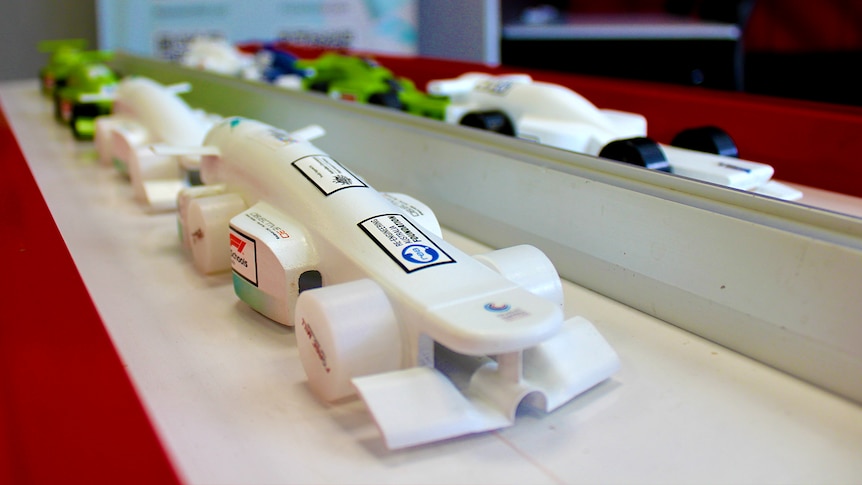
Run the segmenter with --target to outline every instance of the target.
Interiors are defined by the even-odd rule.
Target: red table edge
[[[179,475],[163,447],[81,278],[21,151],[4,112],[0,108],[0,163],[3,175],[0,180],[0,244],[7,272],[0,297],[2,312],[0,328],[0,483],[180,483]]]

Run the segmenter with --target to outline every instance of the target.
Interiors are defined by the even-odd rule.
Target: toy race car
[[[369,58],[344,55],[333,52],[326,52],[316,59],[300,59],[296,64],[298,68],[306,70],[310,74],[302,80],[302,87],[307,90],[325,93],[334,98],[365,103],[375,104],[403,110],[404,104],[400,97],[400,93],[405,90],[415,90],[413,83],[407,79],[395,77],[391,71]]]
[[[51,55],[47,64],[39,70],[40,88],[42,93],[46,95],[53,95],[55,88],[64,86],[66,78],[70,69],[75,65],[82,62],[83,52],[86,47],[86,40],[82,39],[68,39],[64,40],[59,40],[43,41],[38,44],[38,51],[43,52],[50,53]]]
[[[292,53],[271,43],[265,43],[254,51],[254,63],[244,71],[243,75],[247,79],[259,80],[268,83],[297,89],[301,88],[301,79],[311,74],[311,70],[298,67],[297,63],[299,58]]]
[[[164,144],[175,146],[201,146],[206,132],[220,118],[192,108],[178,95],[191,89],[188,84],[165,86],[145,77],[127,77],[121,81],[113,97],[114,110],[112,115],[99,117],[96,121],[95,145],[103,164],[111,164],[130,178],[136,198],[154,209],[175,208],[178,191],[185,186],[199,184],[198,167],[199,157],[165,154],[163,150],[153,150],[151,145]]]
[[[619,366],[618,357],[589,321],[579,317],[564,319],[561,283],[552,263],[534,246],[518,246],[475,257],[464,253],[442,239],[432,211],[408,196],[380,194],[354,173],[308,141],[321,133],[313,128],[291,133],[246,118],[229,118],[211,129],[202,146],[201,175],[206,185],[185,189],[180,196],[180,224],[197,267],[205,273],[231,267],[236,294],[253,308],[280,323],[295,326],[299,354],[312,391],[327,402],[358,393],[365,402],[390,448],[400,448],[510,425],[521,403],[553,410],[612,375]]]
[[[110,114],[112,108],[114,92],[117,86],[118,79],[114,72],[105,64],[97,63],[81,63],[72,68],[63,87],[56,90],[54,96],[55,117],[62,123],[69,125],[75,138],[83,140],[92,139],[95,131],[95,119],[99,116]]]
[[[245,71],[254,65],[254,56],[242,51],[224,39],[201,36],[190,40],[185,51],[178,61],[183,65],[191,68],[209,71],[231,76],[242,76]]]
[[[476,127],[564,149],[643,166],[709,182],[786,199],[798,199],[803,195],[796,190],[771,180],[774,171],[771,166],[727,156],[729,150],[710,153],[674,146],[662,146],[645,137],[647,125],[645,118],[637,114],[598,108],[583,97],[566,87],[532,80],[529,75],[521,74],[494,76],[482,73],[467,73],[457,78],[431,81],[428,86],[428,93],[450,96],[452,103],[447,107],[445,118],[447,122]],[[712,127],[683,134],[679,143],[685,147],[696,148],[719,144],[725,146],[729,137]],[[713,144],[703,141],[710,138]],[[686,141],[699,140],[692,144]]]

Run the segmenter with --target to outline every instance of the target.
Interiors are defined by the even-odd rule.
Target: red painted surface
[[[0,463],[0,483],[125,483],[168,484],[179,482],[178,476],[160,443],[103,325],[11,131],[4,114],[0,112],[0,244],[4,273],[0,287]]]

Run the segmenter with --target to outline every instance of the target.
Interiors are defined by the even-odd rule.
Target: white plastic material
[[[445,121],[458,124],[466,114],[487,111],[499,111],[505,114],[512,123],[517,137],[555,147],[596,156],[604,146],[615,140],[647,136],[647,123],[645,118],[638,114],[598,108],[578,93],[559,85],[531,80],[529,76],[509,75],[499,76],[472,72],[453,79],[430,81],[427,87],[430,93],[450,95],[453,101],[446,109]],[[738,189],[756,191],[770,180],[775,170],[766,164],[661,145],[673,173]],[[790,200],[800,199],[803,194],[788,187],[775,190],[765,190],[759,192]]]
[[[190,41],[187,46],[186,51],[180,58],[180,63],[188,67],[205,70],[227,75],[238,76],[246,69],[252,66],[254,62],[254,56],[244,53],[225,39],[202,36],[198,36]]]
[[[351,379],[355,377],[386,372],[401,368],[401,338],[397,321],[385,293],[375,282],[366,279],[324,287],[318,290],[302,292],[298,300],[296,310],[297,332],[301,338],[297,338],[298,350],[312,390],[326,401],[332,401],[354,394]]]
[[[224,194],[226,189],[224,185],[201,185],[203,186],[187,187],[183,188],[179,193],[177,197],[177,215],[179,234],[180,240],[185,248],[191,249],[191,240],[187,222],[189,207],[192,201],[197,198]]]
[[[753,192],[768,196],[786,200],[799,200],[804,196],[803,192],[780,182],[771,179],[770,181],[751,190]]]
[[[153,180],[148,182],[142,187],[143,193],[140,197],[147,202],[147,206],[154,211],[168,211],[176,208],[177,200],[177,195],[186,185],[184,181],[179,179],[163,179],[159,180]]]
[[[232,216],[246,208],[243,199],[235,194],[229,193],[207,197],[194,198],[189,204],[186,224],[189,237],[189,242],[195,265],[202,273],[209,274],[224,271],[230,268],[229,233],[229,222]]]
[[[318,253],[308,239],[303,226],[295,219],[276,209],[264,201],[258,201],[255,205],[230,219],[230,253],[235,292],[258,312],[284,325],[295,325],[293,312],[300,292],[320,285],[319,276],[316,272],[319,265]]]
[[[370,411],[388,440],[400,446],[511,424],[512,414],[528,393],[541,392],[549,403],[566,401],[585,389],[582,376],[589,374],[591,385],[613,374],[616,355],[603,353],[597,363],[571,357],[568,346],[553,345],[558,339],[571,340],[560,304],[559,279],[551,263],[535,248],[522,247],[486,256],[486,260],[511,280],[443,240],[431,209],[408,196],[380,194],[354,173],[303,138],[316,130],[300,130],[301,137],[247,118],[229,118],[209,131],[203,146],[213,154],[201,159],[201,178],[208,184],[220,184],[226,194],[209,197],[180,196],[181,225],[188,234],[198,267],[206,271],[224,266],[223,255],[232,262],[235,293],[253,308],[281,323],[296,325],[297,344],[312,391],[327,402],[353,394],[353,379],[424,366],[429,370],[397,374],[395,381],[405,392],[424,397],[411,412],[420,417],[426,412],[442,416],[438,424],[414,425],[415,435],[386,424],[392,409],[385,396],[388,386],[370,388],[358,383]],[[451,388],[427,376],[435,357],[433,341],[449,351],[473,357],[497,359],[493,377],[477,377],[483,397],[477,400],[471,391],[461,397],[452,397]],[[503,415],[506,420],[481,418],[482,426],[447,425],[447,407],[437,407],[439,399],[464,401],[481,409],[480,416]],[[540,385],[526,379],[534,354],[544,356],[542,366],[559,376]],[[609,349],[597,333],[578,335],[578,345]],[[504,379],[499,387],[492,383],[497,377]],[[435,382],[430,389],[422,389],[428,381]],[[197,232],[197,225],[203,226],[203,238]],[[220,240],[225,252],[217,251]]]
[[[117,116],[101,116],[96,118],[94,141],[99,157],[100,163],[107,165],[114,164],[118,171],[128,176],[128,170],[125,161],[130,157],[129,153],[136,147],[146,143],[148,136],[145,129],[136,122]]]
[[[499,410],[480,401],[473,401],[466,395],[460,392],[448,378],[437,370],[427,367],[415,367],[404,370],[354,379],[354,384],[366,404],[375,414],[375,421],[389,449],[396,449],[428,443],[449,438],[507,427],[512,424],[503,411]]]
[[[465,85],[457,84],[461,89],[452,93],[452,103],[447,107],[445,120],[450,123],[458,124],[465,114],[479,111],[498,110],[504,112],[512,122],[518,137],[582,153],[587,152],[587,147],[602,146],[615,139],[646,136],[646,121],[643,116],[631,113],[614,112],[613,119],[582,96],[562,86],[533,80],[528,77],[499,76],[477,73],[467,73],[458,79],[429,82],[428,89],[431,93],[441,92],[440,86],[450,82],[470,81]],[[620,118],[626,118],[627,122],[620,122]]]
[[[115,94],[113,114],[97,118],[95,140],[100,159],[104,163],[113,163],[129,176],[136,198],[148,206],[155,208],[175,208],[177,193],[185,179],[183,169],[191,165],[180,161],[179,155],[166,150],[160,151],[149,148],[154,144],[165,144],[173,146],[200,147],[206,133],[214,121],[211,116],[191,108],[177,95],[190,89],[188,83],[165,86],[145,77],[129,77],[121,81]]]
[[[680,175],[726,186],[747,190],[751,190],[763,185],[769,181],[775,172],[772,166],[729,157],[724,157],[703,152],[665,145],[662,148],[674,173]]]

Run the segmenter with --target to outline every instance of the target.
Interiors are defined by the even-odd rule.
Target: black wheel
[[[88,137],[81,133],[78,128],[77,123],[80,118],[73,114],[70,122],[70,126],[72,133],[73,137],[77,140],[86,140]]]
[[[671,145],[678,147],[735,158],[739,157],[738,149],[734,141],[730,135],[720,128],[713,126],[704,126],[681,131],[672,140]]]
[[[648,138],[642,137],[614,141],[606,145],[599,154],[599,157],[636,165],[659,171],[672,172],[671,168],[664,153],[656,142]]]
[[[70,122],[71,129],[74,137],[79,140],[90,140],[93,136],[92,132],[86,133],[82,133],[78,128],[78,121],[82,119],[85,120],[93,120],[99,116],[109,114],[97,104],[87,103],[83,104],[77,104],[73,106]]]
[[[469,126],[510,136],[515,136],[515,132],[513,124],[505,113],[498,111],[486,111],[482,112],[472,112],[465,115],[460,121],[461,125]]]
[[[53,78],[44,72],[40,71],[38,76],[40,81],[40,90],[43,95],[50,95],[53,91],[54,85]]]
[[[368,99],[368,103],[371,104],[382,106],[398,110],[406,110],[406,107],[400,98],[397,90],[390,90],[385,92],[372,94]]]
[[[54,90],[53,96],[54,112],[54,116],[57,121],[61,123],[66,123],[63,117],[62,108],[62,103],[57,89]]]
[[[309,87],[309,90],[318,92],[327,93],[329,92],[330,82],[326,81],[320,81],[312,83]]]
[[[186,172],[185,179],[186,177],[186,183],[190,186],[199,186],[204,185],[202,181],[199,169],[191,169]]]

